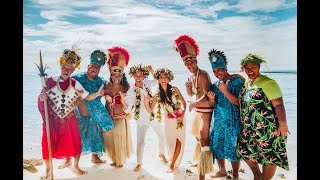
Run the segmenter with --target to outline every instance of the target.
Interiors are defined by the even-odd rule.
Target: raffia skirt
[[[131,134],[130,129],[130,125],[125,114],[121,115],[119,115],[115,117],[113,117],[114,128],[111,130],[103,133],[104,145],[107,157],[109,157],[113,162],[116,166],[120,166],[124,164],[130,157],[133,152]]]

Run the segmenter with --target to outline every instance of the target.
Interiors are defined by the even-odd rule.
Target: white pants
[[[163,124],[156,122],[151,122],[148,124],[143,123],[139,123],[139,120],[137,120],[137,163],[142,165],[144,147],[145,145],[145,137],[146,133],[150,126],[151,126],[156,133],[158,137],[159,145],[159,154],[164,154],[165,140],[163,125]],[[153,121],[157,121],[156,119]]]

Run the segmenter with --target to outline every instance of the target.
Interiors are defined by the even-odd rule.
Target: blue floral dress
[[[216,103],[214,107],[214,112],[211,119],[209,139],[210,145],[210,149],[213,153],[215,159],[227,159],[231,162],[237,162],[240,158],[236,154],[236,149],[237,141],[241,128],[239,107],[231,103],[222,92],[218,89],[217,85],[222,82],[219,80],[212,85],[212,89],[215,94]],[[237,96],[238,96],[244,84],[240,77],[234,76],[230,80],[228,84],[228,91]]]
[[[277,130],[279,126],[278,119],[276,115],[274,107],[272,105],[270,100],[276,99],[282,97],[282,93],[277,83],[273,80],[264,75],[262,75],[255,80],[251,86],[247,81],[245,87],[239,96],[240,102],[241,121],[243,125],[239,139],[237,149],[237,154],[243,158],[255,162],[257,162],[265,166],[276,165],[286,170],[289,170],[287,155],[286,151],[287,135],[283,140],[281,135],[277,136]]]
[[[112,120],[108,112],[104,106],[101,101],[101,95],[95,99],[90,101],[85,100],[86,106],[90,116],[82,116],[76,107],[75,111],[78,122],[81,137],[82,149],[82,154],[86,154],[93,153],[102,156],[105,151],[104,148],[102,136],[102,132],[108,131],[113,129],[114,125]],[[86,73],[79,73],[81,74],[74,75],[73,78],[80,82],[86,91],[87,91],[91,94],[96,93],[99,89],[105,82],[102,78],[98,76],[92,81],[87,78]]]

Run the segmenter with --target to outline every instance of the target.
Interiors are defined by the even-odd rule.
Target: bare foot
[[[63,169],[72,165],[71,160],[66,160],[64,164],[58,166],[58,169]]]
[[[170,168],[165,172],[169,173],[172,173],[174,170],[174,166],[170,165]]]
[[[114,162],[110,164],[111,166],[122,167],[123,167],[122,163],[121,165],[116,165],[116,163]]]
[[[87,171],[82,170],[78,167],[74,167],[74,172],[78,174],[78,175],[82,175],[87,173]]]
[[[102,160],[98,157],[100,156],[94,155],[92,155],[91,162],[94,163],[106,163],[106,160]]]
[[[39,178],[42,180],[44,180],[50,177],[51,175],[50,169],[46,169],[46,172]]]
[[[214,175],[210,175],[211,178],[226,177],[228,175],[226,174],[228,173],[219,171]]]
[[[142,165],[138,164],[137,165],[134,169],[134,172],[136,172],[140,171]]]
[[[168,162],[164,154],[160,154],[159,156],[162,160],[164,163],[168,163]]]

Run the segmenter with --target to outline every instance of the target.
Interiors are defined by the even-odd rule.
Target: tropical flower
[[[181,116],[183,115],[183,111],[181,108],[181,103],[179,100],[179,96],[175,91],[173,87],[171,90],[173,95],[172,100],[173,101],[168,101],[171,103],[169,104],[167,103],[163,104],[164,109],[166,112],[166,117],[170,119],[174,119],[177,121],[177,125],[176,129],[181,128],[184,126]],[[158,100],[158,110],[157,114],[161,119],[160,108],[161,108],[160,104],[160,97],[159,93],[157,94]]]
[[[253,93],[252,91],[252,97],[260,97],[261,95],[262,94],[258,91],[254,91]]]
[[[273,157],[270,157],[269,160],[269,162],[272,162],[277,159]]]
[[[269,144],[265,142],[259,142],[259,146],[262,147],[267,147]]]

